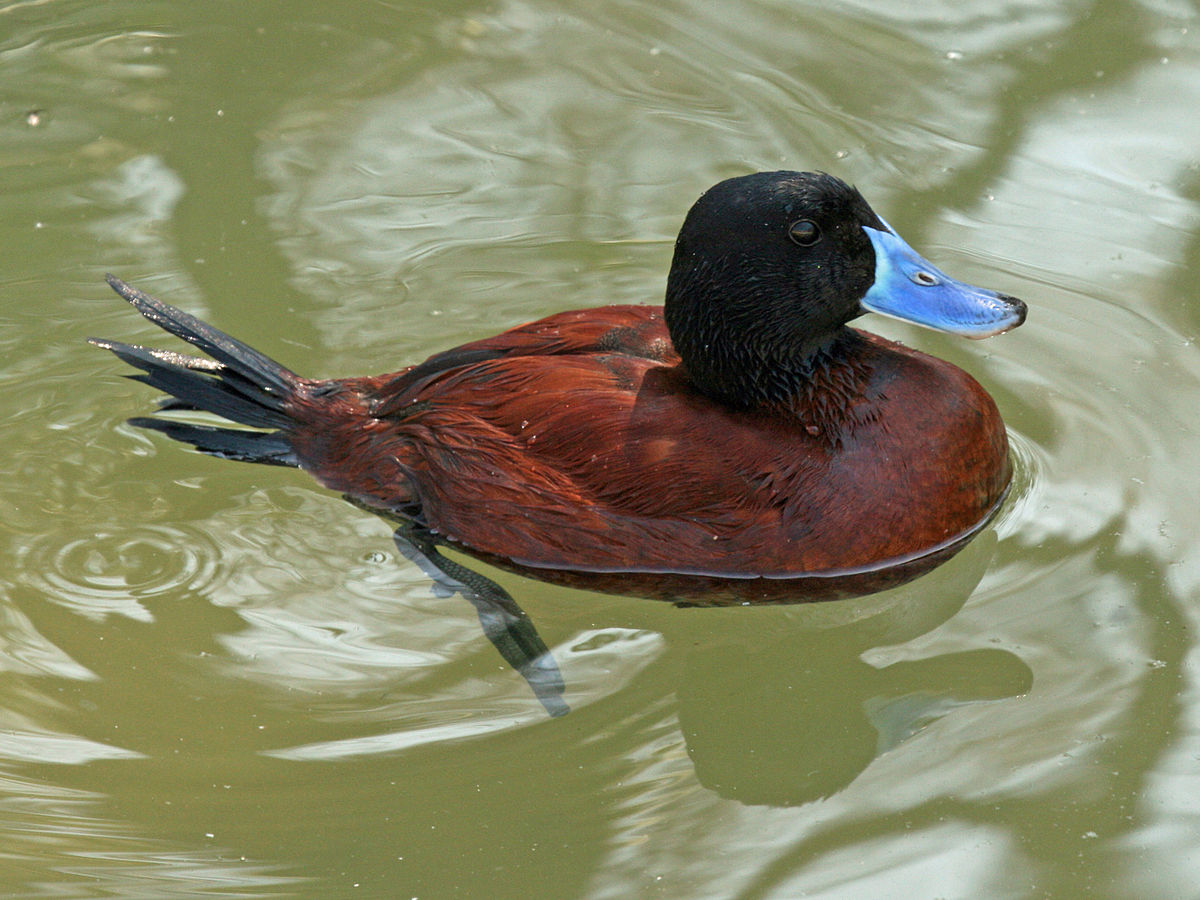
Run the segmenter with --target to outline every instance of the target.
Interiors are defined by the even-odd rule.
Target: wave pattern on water
[[[47,598],[93,620],[116,613],[147,622],[153,617],[145,605],[146,599],[182,592],[206,593],[217,579],[225,576],[218,545],[200,530],[179,525],[154,524],[117,532],[101,530],[65,539],[62,533],[44,535],[15,550],[25,583],[44,592]]]
[[[0,726],[9,735],[0,826],[9,858],[42,870],[45,892],[305,894],[338,897],[365,883],[380,896],[467,893],[580,896],[936,893],[1076,896],[1108,880],[1112,896],[1183,896],[1195,888],[1196,628],[1200,379],[1196,153],[1200,59],[1192,13],[1165,3],[792,3],[609,5],[509,0],[485,8],[453,1],[431,5],[293,3],[286,22],[270,7],[157,4],[152,28],[133,4],[13,4],[3,10],[0,82],[18,113],[0,123],[0,234],[5,244],[0,541],[10,564],[0,576]],[[399,367],[459,341],[568,306],[659,300],[676,226],[695,195],[722,176],[777,166],[829,169],[856,182],[886,217],[949,271],[1028,299],[1029,323],[997,341],[969,345],[883,322],[861,322],[966,367],[994,394],[1011,429],[1016,478],[1008,504],[986,534],[940,571],[892,594],[826,609],[684,610],[509,581],[559,655],[575,714],[551,723],[481,635],[469,604],[440,596],[394,553],[386,526],[290,474],[206,460],[118,424],[152,402],[81,342],[91,332],[140,341],[152,330],[105,292],[105,268],[138,268],[155,290],[315,376]],[[279,870],[314,884],[272,882]]]

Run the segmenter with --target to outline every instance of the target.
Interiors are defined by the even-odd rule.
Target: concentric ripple
[[[130,530],[96,532],[65,537],[60,533],[39,535],[17,551],[18,568],[25,583],[46,593],[47,598],[96,619],[114,613],[148,621],[153,617],[140,602],[146,599],[183,590],[202,592],[211,588],[220,571],[218,546],[205,533],[177,525],[147,525]]]

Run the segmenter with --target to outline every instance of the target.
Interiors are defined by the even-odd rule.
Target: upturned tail
[[[262,463],[293,466],[299,465],[289,440],[289,432],[296,423],[289,414],[289,407],[305,380],[268,357],[189,314],[133,288],[110,274],[106,276],[109,285],[148,320],[199,348],[212,359],[90,337],[89,343],[110,351],[145,374],[127,376],[169,394],[159,403],[159,411],[178,410],[204,411],[253,429],[207,426],[166,419],[141,417],[128,420],[135,426],[155,430],[206,453],[225,458]]]

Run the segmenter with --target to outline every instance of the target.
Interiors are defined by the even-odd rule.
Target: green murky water
[[[0,895],[15,897],[948,897],[1188,897],[1200,879],[1200,704],[1196,668],[1200,589],[1200,287],[1200,20],[1187,3],[736,2],[732,3],[83,2],[43,0],[0,7],[0,637]],[[551,720],[482,635],[468,603],[436,595],[422,573],[395,553],[387,525],[314,486],[302,473],[206,459],[122,424],[152,400],[85,336],[160,342],[102,282],[109,270],[210,320],[308,375],[389,371],[444,347],[568,306],[659,300],[677,223],[698,192],[724,176],[774,167],[826,169],[854,182],[901,233],[951,273],[1028,299],[1030,321],[1016,333],[978,345],[875,319],[863,324],[954,361],[988,385],[1010,425],[1019,469],[1013,497],[987,534],[933,575],[879,597],[811,607],[693,610],[498,577],[533,617],[563,669],[572,715]]]

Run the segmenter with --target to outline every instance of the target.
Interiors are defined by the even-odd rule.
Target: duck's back
[[[796,410],[737,411],[710,399],[693,389],[671,345],[659,307],[635,306],[565,312],[444,353],[395,376],[327,383],[297,417],[312,422],[290,438],[303,465],[328,485],[373,506],[416,517],[448,539],[522,564],[581,570],[638,570],[781,576],[873,567],[934,549],[976,527],[997,504],[1010,479],[1004,429],[993,402],[971,377],[952,365],[860,332],[852,359],[817,374],[805,404]]]

